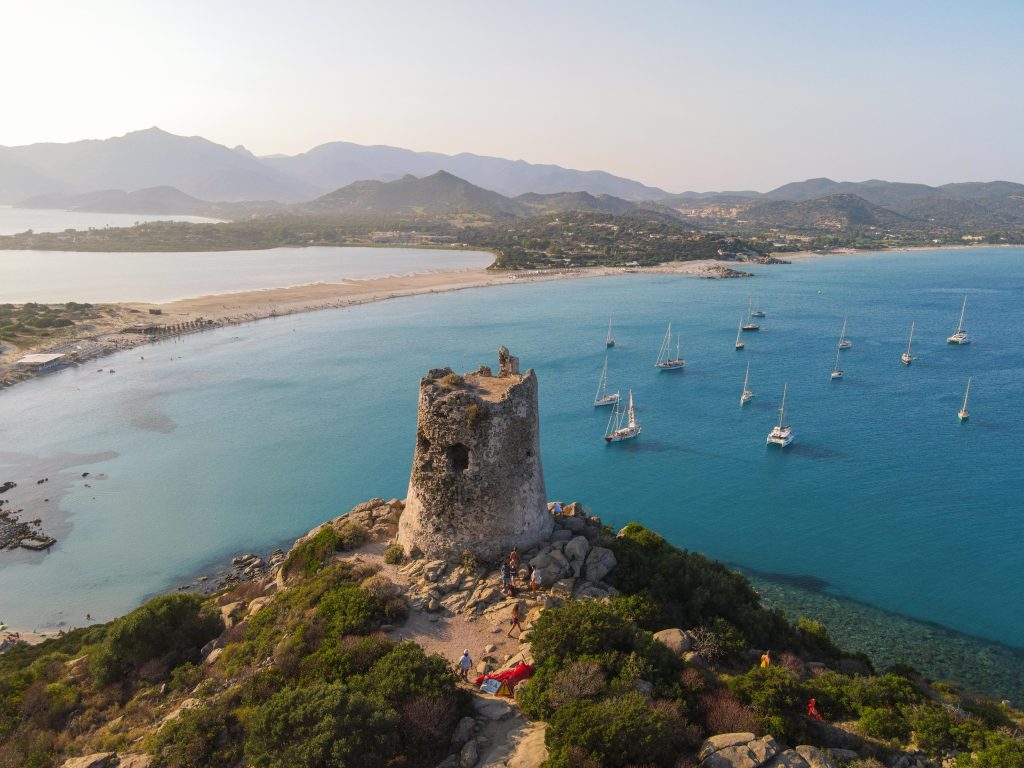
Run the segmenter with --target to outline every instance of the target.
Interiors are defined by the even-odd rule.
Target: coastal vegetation
[[[51,337],[58,329],[68,329],[81,324],[86,324],[105,314],[110,314],[110,309],[86,303],[69,302],[61,304],[41,304],[31,302],[19,305],[8,303],[0,304],[0,341],[7,341],[23,346],[37,340]]]
[[[449,753],[453,730],[472,708],[447,659],[425,653],[415,642],[394,642],[378,630],[404,620],[407,598],[371,563],[344,554],[365,539],[365,534],[339,535],[341,525],[326,526],[294,546],[280,574],[289,588],[268,592],[246,581],[207,598],[177,593],[158,597],[120,619],[31,646],[20,645],[0,657],[0,766],[51,767],[74,755],[105,750],[147,752],[156,767],[435,766]],[[906,666],[877,672],[863,656],[843,653],[813,621],[790,622],[763,606],[744,577],[703,556],[673,547],[653,531],[632,523],[609,542],[618,563],[610,576],[620,595],[604,600],[571,600],[541,611],[528,636],[535,672],[515,693],[524,714],[547,722],[548,766],[689,766],[704,737],[714,733],[746,731],[796,743],[830,746],[840,737],[858,744],[862,767],[908,749],[955,768],[1024,767],[1024,714],[1009,707],[927,679]],[[683,652],[660,636],[670,626],[687,627],[690,650]],[[762,648],[772,648],[772,663],[764,668],[757,661]],[[812,697],[824,721],[806,716]]]

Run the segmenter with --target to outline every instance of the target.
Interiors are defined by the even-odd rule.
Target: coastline
[[[72,354],[79,364],[174,337],[212,329],[305,312],[344,308],[397,298],[478,288],[627,274],[673,274],[712,279],[746,276],[730,267],[731,262],[706,259],[635,268],[597,267],[579,269],[496,272],[480,269],[438,271],[363,279],[346,279],[339,283],[314,283],[200,296],[160,303],[138,302],[120,302],[104,305],[109,310],[108,317],[94,324],[86,335],[68,335],[55,344],[52,339],[18,348],[17,353],[0,356],[0,391],[43,374],[14,368],[14,359],[28,354],[48,352]],[[144,326],[146,332],[124,332],[132,326]]]

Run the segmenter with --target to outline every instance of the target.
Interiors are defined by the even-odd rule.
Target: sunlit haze
[[[297,2],[180,0],[155,2],[5,0],[0,67],[5,74],[0,145],[110,137],[154,125],[174,133],[202,136],[230,146],[242,144],[257,154],[296,153],[335,140],[453,153],[468,152],[616,173],[670,190],[770,189],[788,181],[819,176],[848,180],[876,178],[934,184],[968,180],[1024,180],[1023,2],[619,2]]]

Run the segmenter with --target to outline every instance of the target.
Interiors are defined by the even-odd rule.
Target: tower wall
[[[513,545],[525,549],[549,537],[554,523],[547,509],[539,446],[538,385],[534,370],[518,373],[518,361],[503,347],[499,353],[499,376],[492,376],[487,366],[460,377],[446,369],[433,370],[421,380],[415,452],[406,503],[399,525],[398,540],[409,552],[415,547],[431,558],[458,559],[466,549],[481,560],[495,560],[506,555]]]

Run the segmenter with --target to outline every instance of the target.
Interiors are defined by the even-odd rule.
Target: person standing
[[[518,547],[514,546],[511,551],[508,560],[509,565],[511,570],[512,582],[514,586],[518,574],[519,564],[519,556]]]
[[[522,627],[520,621],[520,612],[519,603],[517,602],[512,605],[512,613],[510,619],[510,628],[507,634],[508,638],[512,636],[512,629],[517,629],[520,635],[522,632]]]
[[[534,566],[531,572],[530,581],[530,587],[531,593],[535,594],[542,584],[542,577],[538,568]]]
[[[468,673],[472,666],[472,660],[468,649],[465,649],[463,654],[458,663],[461,676],[464,681],[468,680]]]
[[[769,668],[771,664],[770,650],[766,650],[761,656],[760,665],[761,668]]]

